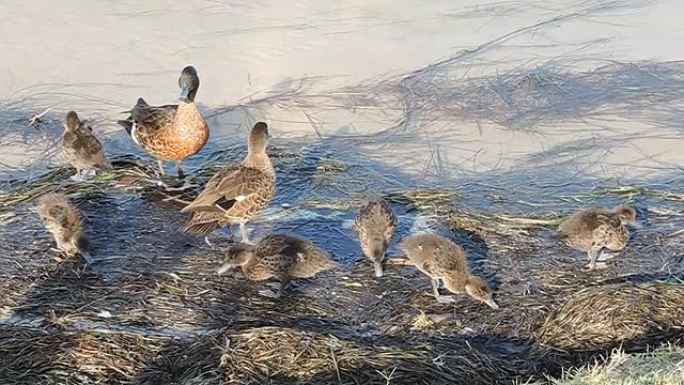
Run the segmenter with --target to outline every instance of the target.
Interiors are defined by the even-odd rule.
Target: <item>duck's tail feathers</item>
[[[127,118],[129,119],[123,120],[118,120],[117,123],[118,124],[124,127],[124,128],[128,134],[129,135],[131,135],[134,122],[133,121],[131,117]]]
[[[292,268],[291,273],[292,277],[306,278],[311,277],[316,274],[328,270],[340,268],[340,264],[331,259],[326,251],[318,247],[312,245],[312,246],[307,247],[304,258],[300,259]]]
[[[222,226],[218,218],[214,215],[210,215],[203,213],[193,213],[189,220],[187,222],[182,232],[200,236],[205,236],[211,233],[216,230]]]
[[[135,105],[131,109],[126,111],[122,111],[122,113],[126,113],[131,114],[124,120],[118,120],[117,123],[125,128],[128,134],[131,135],[132,129],[135,122],[134,114],[136,116],[136,110],[145,107],[149,107],[148,103],[141,97],[139,97]]]
[[[109,160],[105,159],[97,165],[97,168],[102,171],[112,171],[113,169],[113,167]]]

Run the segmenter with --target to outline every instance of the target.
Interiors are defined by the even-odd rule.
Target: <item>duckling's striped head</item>
[[[193,102],[199,87],[200,83],[199,77],[196,69],[192,66],[186,66],[182,71],[178,81],[181,91],[179,97],[180,100],[187,102]]]
[[[65,128],[69,130],[76,130],[80,125],[81,124],[78,116],[76,112],[75,111],[71,111],[67,113],[67,114],[64,121]]]
[[[246,244],[240,243],[229,247],[225,255],[224,264],[218,269],[217,274],[221,275],[230,270],[237,267],[243,266],[249,262],[254,255],[254,246]]]
[[[498,309],[499,307],[497,303],[493,300],[492,295],[492,291],[488,283],[484,280],[478,277],[470,276],[465,283],[465,291],[472,297],[476,299],[481,301],[489,306],[494,309]],[[445,286],[449,287],[448,286],[448,280],[445,280]]]
[[[636,222],[636,211],[633,207],[629,206],[622,205],[617,207],[615,211],[623,224],[627,223],[631,224]]]

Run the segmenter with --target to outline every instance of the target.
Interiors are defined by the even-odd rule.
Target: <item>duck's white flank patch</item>
[[[138,130],[138,126],[136,122],[134,122],[132,123],[131,136],[132,138],[136,144],[140,146],[140,143],[137,137]]]
[[[246,196],[242,195],[238,195],[240,196],[235,197],[235,200],[238,202],[240,202],[246,199]]]

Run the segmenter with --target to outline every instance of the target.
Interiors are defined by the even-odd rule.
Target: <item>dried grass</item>
[[[98,378],[106,378],[119,384],[166,384],[171,382],[189,384],[256,383],[306,383],[383,384],[388,382],[399,384],[484,384],[495,383],[522,375],[530,375],[529,370],[546,358],[530,348],[523,357],[497,347],[493,342],[481,341],[469,343],[463,339],[437,340],[430,343],[408,341],[389,343],[387,339],[345,339],[330,334],[305,332],[289,328],[267,327],[231,332],[218,332],[190,339],[178,340],[121,333],[83,332],[79,334],[56,330],[49,332],[15,327],[0,330],[0,376],[10,383],[28,383],[47,380],[67,384],[96,382]],[[535,354],[536,365],[526,361]]]
[[[539,332],[540,339],[546,343],[566,349],[584,349],[589,350],[604,349],[621,345],[628,347],[635,345],[643,345],[645,341],[652,344],[669,339],[675,340],[684,336],[684,285],[679,284],[659,283],[639,284],[627,283],[614,286],[598,286],[581,291],[571,297],[559,308],[551,314]]]
[[[650,353],[630,354],[618,350],[612,353],[608,359],[598,361],[596,364],[572,371],[565,375],[563,379],[551,381],[555,385],[602,385],[606,384],[617,385],[684,385],[684,351],[681,347],[673,346],[664,346]]]

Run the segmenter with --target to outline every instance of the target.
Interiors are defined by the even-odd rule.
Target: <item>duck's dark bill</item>
[[[179,95],[179,100],[186,101],[188,100],[188,98],[190,90],[189,86],[183,86]]]

